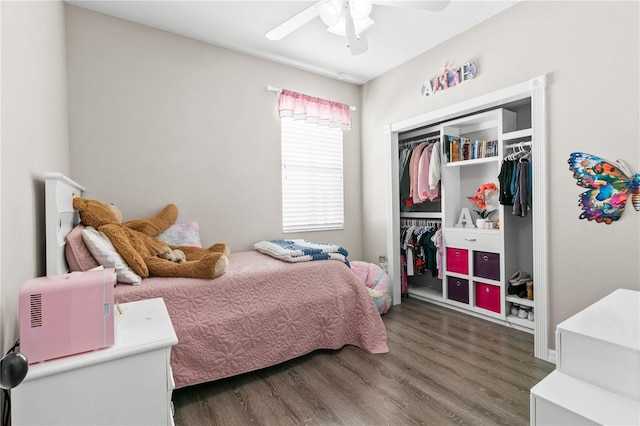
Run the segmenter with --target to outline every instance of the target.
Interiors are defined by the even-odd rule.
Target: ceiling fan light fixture
[[[373,5],[372,0],[350,0],[349,5],[351,17],[356,21],[368,18],[372,10]]]
[[[327,32],[328,31],[339,36],[346,37],[346,20],[344,16],[341,16],[336,24],[327,28]],[[354,20],[354,26],[356,34],[361,34],[371,26],[374,22],[371,18],[365,17],[364,19]]]
[[[344,16],[345,15],[341,15],[334,25],[328,26],[327,31],[340,36],[346,36],[346,20]]]
[[[359,55],[367,52],[368,43],[365,31],[375,22],[369,17],[373,8],[373,4],[431,10],[441,10],[448,5],[451,0],[414,0],[410,1],[392,0],[317,0],[310,6],[291,17],[268,32],[265,36],[271,40],[280,40],[319,16],[327,27],[327,31],[347,39],[347,45],[352,55]]]
[[[326,25],[330,27],[336,25],[342,15],[343,5],[343,1],[337,0],[327,0],[329,1],[324,1],[318,5],[318,11],[321,19]]]

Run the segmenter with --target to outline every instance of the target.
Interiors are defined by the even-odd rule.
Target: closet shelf
[[[507,322],[511,324],[530,329],[534,329],[534,321],[531,321],[527,319],[520,318],[517,316],[511,315],[507,315],[506,318]]]
[[[440,212],[401,212],[400,214],[400,218],[415,218],[419,219],[423,218],[430,219],[441,219],[442,217],[442,213]]]
[[[506,133],[503,134],[503,141],[511,140],[529,137],[532,137],[532,133],[533,133],[531,128],[526,128],[528,129],[524,129]]]
[[[476,164],[498,162],[500,156],[494,156],[490,157],[480,158],[468,160],[464,160],[446,163],[444,167],[458,167]]]
[[[517,296],[509,295],[507,295],[505,299],[509,302],[513,303],[530,307],[534,307],[534,301],[526,298],[521,298]]]

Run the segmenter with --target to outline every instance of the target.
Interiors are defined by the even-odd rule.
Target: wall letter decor
[[[458,68],[449,68],[445,66],[442,73],[425,82],[422,87],[421,92],[423,97],[431,96],[436,93],[458,85],[475,77],[476,73],[476,67],[471,61]]]

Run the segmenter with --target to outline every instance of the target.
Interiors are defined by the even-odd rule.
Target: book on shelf
[[[460,159],[463,160],[468,160],[472,159],[471,154],[471,143],[470,139],[464,138],[460,138],[461,151],[460,155]]]
[[[484,140],[479,144],[480,154],[477,158],[486,158],[493,157],[498,155],[498,150],[497,152],[498,145],[497,141],[488,141]]]
[[[493,157],[498,155],[498,141],[474,140],[473,142],[471,139],[457,136],[452,136],[446,135],[446,142],[444,145],[444,152],[449,162],[453,162]]]
[[[460,155],[460,138],[456,136],[447,136],[447,147],[449,152],[449,156],[450,162],[456,162],[461,160]]]
[[[497,144],[498,145],[497,141],[488,141],[487,144],[487,151],[485,157],[493,157],[498,155],[497,148],[498,148]]]

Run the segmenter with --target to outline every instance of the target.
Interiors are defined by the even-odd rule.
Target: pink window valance
[[[309,123],[314,123],[320,126],[327,126],[331,128],[338,128],[342,130],[351,130],[350,106],[348,105],[318,98],[283,89],[280,94],[278,107],[280,117],[291,117],[295,120],[304,120]]]

